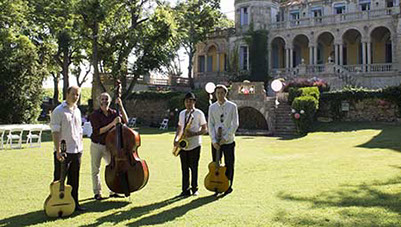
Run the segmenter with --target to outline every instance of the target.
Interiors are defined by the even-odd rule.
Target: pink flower
[[[295,113],[294,116],[295,119],[299,119],[300,118],[300,114],[299,113]]]

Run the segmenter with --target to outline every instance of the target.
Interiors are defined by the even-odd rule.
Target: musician
[[[217,85],[215,89],[215,94],[217,101],[209,106],[208,115],[208,124],[209,134],[211,138],[212,144],[212,153],[213,161],[216,162],[216,150],[220,149],[221,155],[220,157],[224,155],[224,161],[226,168],[226,175],[230,182],[230,185],[228,189],[224,194],[225,196],[233,191],[232,185],[233,185],[234,170],[235,154],[235,143],[234,139],[235,137],[235,133],[239,125],[239,122],[237,105],[226,98],[228,91],[227,87],[223,85]],[[218,143],[217,132],[219,127],[222,127],[222,139]]]
[[[188,147],[181,150],[180,155],[181,166],[182,174],[182,191],[180,196],[187,196],[191,195],[192,190],[192,195],[196,196],[199,194],[198,189],[198,167],[200,155],[201,145],[201,136],[207,132],[207,124],[204,113],[200,110],[195,108],[196,100],[196,96],[190,92],[185,95],[184,102],[186,109],[181,111],[179,115],[179,120],[177,129],[176,134],[174,140],[174,146],[178,146],[179,140],[187,127],[185,134],[188,142]],[[189,126],[186,124],[192,114],[193,120]],[[191,171],[191,190],[189,187],[189,171]]]
[[[105,92],[100,95],[98,99],[100,107],[92,113],[89,117],[93,130],[93,132],[91,135],[91,144],[90,148],[91,158],[91,168],[92,182],[94,195],[94,199],[99,200],[105,199],[102,196],[102,191],[101,187],[100,174],[99,175],[102,157],[107,165],[111,162],[111,156],[110,152],[106,150],[106,137],[108,132],[115,127],[116,124],[121,122],[128,123],[128,117],[122,103],[121,99],[119,98],[116,99],[116,103],[120,108],[121,115],[117,115],[117,111],[109,107],[112,99],[108,93]],[[124,196],[122,196],[110,191],[110,197],[115,197],[119,198]]]
[[[78,195],[81,160],[83,149],[83,135],[81,125],[81,113],[77,105],[80,94],[80,88],[76,86],[72,86],[67,89],[67,95],[66,100],[56,107],[52,113],[50,125],[54,144],[54,181],[59,180],[60,179],[61,163],[60,161],[65,161],[67,166],[66,175],[68,179],[66,184],[71,185],[72,189],[71,195],[75,201],[76,206],[75,211],[84,211],[87,209],[79,205]],[[60,144],[61,140],[66,140],[66,157],[61,156]]]

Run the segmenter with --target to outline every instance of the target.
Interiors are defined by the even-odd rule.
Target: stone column
[[[372,64],[371,61],[372,60],[371,57],[371,42],[368,42],[367,45],[367,65],[368,63],[367,71],[370,71],[370,65]]]
[[[289,50],[287,47],[285,50],[285,57],[286,63],[285,61],[286,67],[287,71],[290,67],[289,66]]]
[[[339,48],[340,56],[340,65],[343,65],[343,44],[340,44],[339,46],[340,50]]]
[[[220,53],[217,53],[217,59],[216,64],[217,62],[217,66],[216,69],[217,67],[217,72],[220,72]]]
[[[293,68],[294,67],[293,60],[293,48],[290,48],[290,68]]]
[[[339,45],[335,44],[334,46],[335,52],[335,54],[334,59],[335,57],[334,61],[337,66],[339,63],[339,50],[338,52]]]
[[[366,53],[366,42],[362,42],[362,70],[363,72],[366,71],[366,56],[367,58]]]
[[[310,46],[309,49],[309,65],[314,65],[313,58],[313,46]]]
[[[317,53],[318,49],[317,45],[315,46],[314,47],[314,64],[317,65],[318,63],[318,59],[317,58],[318,54]]]

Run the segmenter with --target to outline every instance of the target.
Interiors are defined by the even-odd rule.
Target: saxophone
[[[178,146],[176,146],[173,148],[173,152],[172,152],[174,156],[178,156],[181,150],[181,149],[185,149],[188,148],[189,143],[188,142],[186,138],[187,138],[187,130],[189,130],[192,124],[192,122],[194,118],[193,113],[193,109],[189,114],[189,116],[187,122],[186,122],[184,130],[178,142]]]

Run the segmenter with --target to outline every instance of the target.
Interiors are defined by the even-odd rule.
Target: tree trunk
[[[194,80],[192,76],[193,61],[192,60],[193,56],[193,52],[191,50],[189,54],[188,53],[189,58],[188,71],[188,76],[191,89],[194,89],[195,88],[194,84]]]
[[[53,78],[54,88],[52,104],[53,108],[52,109],[56,107],[58,105],[59,101],[58,99],[59,93],[58,85],[59,81],[59,73],[56,74],[52,73]]]
[[[96,95],[97,95],[95,91],[97,86],[100,90],[101,88],[101,92],[106,92],[106,89],[101,81],[99,73],[98,47],[98,36],[99,26],[97,22],[96,21],[94,25],[92,28],[92,32],[93,32],[92,36],[93,54],[93,62],[94,72],[92,86],[92,99],[95,106]]]
[[[63,83],[63,100],[66,100],[67,94],[67,90],[69,86],[69,54],[68,56],[69,51],[68,48],[65,48],[63,51],[63,63],[62,67]]]

